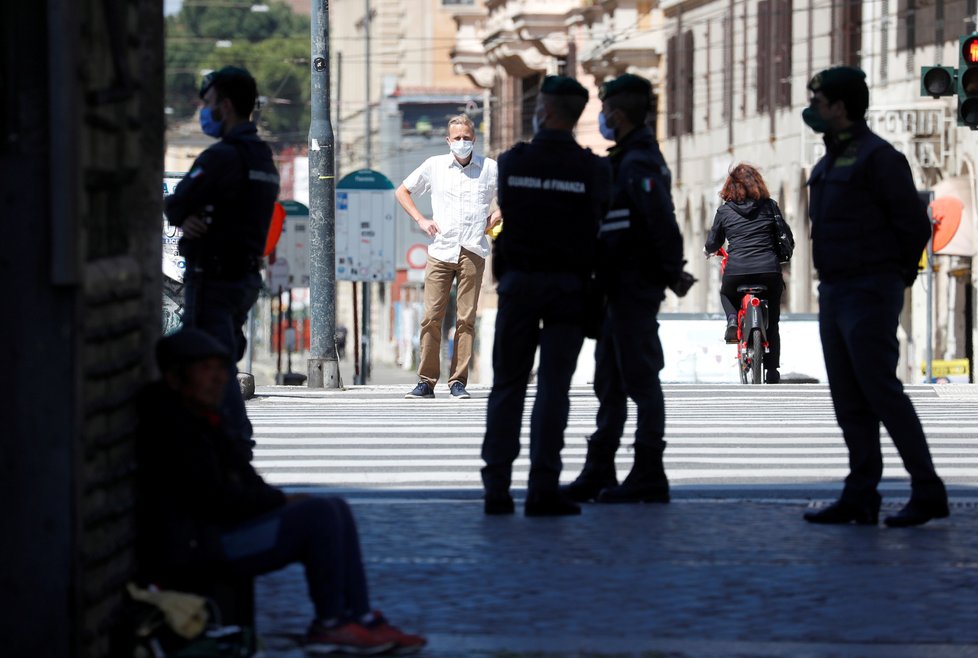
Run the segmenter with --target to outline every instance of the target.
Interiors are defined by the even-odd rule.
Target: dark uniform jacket
[[[636,283],[661,287],[672,286],[678,281],[683,270],[683,239],[676,221],[671,195],[671,175],[655,139],[648,127],[643,126],[634,130],[609,151],[614,177],[611,208],[600,225],[597,273],[606,290],[629,289]]]
[[[775,214],[778,208],[772,199],[756,200],[749,199],[742,202],[727,201],[717,210],[713,224],[705,243],[705,250],[710,253],[715,252],[727,242],[728,259],[724,273],[731,275],[769,273],[781,272],[776,249]]]
[[[508,270],[534,272],[575,273],[589,279],[594,265],[594,254],[599,218],[607,210],[611,183],[609,166],[606,160],[577,144],[570,131],[540,130],[530,143],[519,143],[498,158],[498,201],[505,225],[496,242],[494,272],[498,278]]]
[[[197,240],[181,238],[180,249],[190,264],[203,268],[205,272],[224,278],[234,278],[258,271],[279,189],[279,179],[270,148],[259,138],[254,123],[246,122],[235,127],[219,141],[203,152],[195,161],[190,171],[178,184],[173,194],[165,199],[165,211],[171,224],[181,226],[189,214],[207,214],[212,221],[205,236]]]
[[[827,153],[815,166],[809,180],[811,229],[814,265],[823,281],[834,281],[871,273],[898,272],[909,286],[915,280],[918,263],[931,231],[925,208],[918,196],[907,159],[887,142],[869,130],[865,123],[861,122],[837,138],[825,137]]]
[[[169,575],[185,577],[192,573],[201,573],[218,565],[222,555],[219,544],[220,532],[284,505],[287,499],[282,491],[265,483],[220,426],[219,414],[208,417],[195,416],[165,384],[155,383],[145,389],[140,399],[140,422],[137,434],[137,513],[138,535],[137,548],[141,567],[150,578],[165,578]]]

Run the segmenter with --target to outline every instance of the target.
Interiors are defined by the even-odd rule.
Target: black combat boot
[[[636,444],[634,464],[630,472],[621,485],[604,489],[597,497],[597,503],[632,503],[643,502],[666,503],[670,501],[668,480],[664,471],[662,456],[662,449]]]
[[[575,502],[586,502],[596,499],[602,489],[617,486],[618,482],[614,460],[617,448],[598,444],[589,440],[587,450],[586,461],[581,473],[572,483],[561,487],[561,492]]]

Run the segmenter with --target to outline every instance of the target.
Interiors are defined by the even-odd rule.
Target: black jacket
[[[282,491],[265,483],[233,442],[218,425],[218,415],[210,419],[192,414],[168,387],[160,382],[148,386],[140,396],[140,420],[137,436],[137,552],[144,572],[152,578],[164,578],[168,575],[208,570],[216,566],[221,558],[219,538],[222,531],[284,505],[286,500]]]
[[[497,278],[509,270],[534,272],[573,273],[589,278],[594,266],[594,253],[599,219],[607,211],[611,186],[610,168],[607,160],[580,146],[568,131],[540,130],[530,143],[519,143],[498,158],[498,203],[504,219],[504,227],[495,243],[494,270]]]
[[[225,278],[233,278],[257,270],[262,256],[279,187],[279,179],[270,148],[259,138],[254,123],[246,122],[235,127],[219,141],[207,149],[196,159],[188,173],[165,200],[165,212],[170,223],[179,227],[190,214],[209,214],[212,222],[204,236],[196,240],[181,238],[180,252],[187,257],[188,265],[200,266],[206,271],[223,274]]]
[[[704,247],[707,252],[715,252],[727,242],[728,258],[724,274],[733,275],[771,273],[780,272],[779,260],[775,250],[776,244],[775,217],[779,211],[773,199],[749,200],[742,202],[727,201],[718,208]]]
[[[627,290],[635,284],[663,287],[675,285],[683,271],[683,239],[676,221],[671,194],[671,175],[655,139],[649,128],[642,126],[633,131],[608,152],[613,167],[614,183],[611,208],[600,226],[597,273],[605,288]]]
[[[834,281],[870,273],[898,272],[909,286],[916,277],[917,264],[932,232],[926,210],[918,195],[907,160],[887,142],[869,130],[865,123],[859,122],[850,131],[835,138],[825,136],[827,153],[815,166],[808,182],[810,193],[809,209],[812,225],[813,261],[822,281]]]

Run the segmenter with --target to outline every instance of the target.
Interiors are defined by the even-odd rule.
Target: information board
[[[337,185],[336,198],[336,276],[337,280],[362,281],[393,281],[395,277],[395,215],[396,203],[393,183],[382,174],[374,170],[364,169],[345,176]]]
[[[309,257],[309,234],[308,230],[309,216],[309,209],[301,203],[290,200],[280,201],[286,211],[286,216],[281,236],[276,248],[277,256],[289,262],[290,279],[288,287],[297,288],[309,287],[310,272]]]

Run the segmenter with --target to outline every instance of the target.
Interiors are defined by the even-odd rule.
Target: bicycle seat
[[[763,285],[744,285],[738,286],[737,291],[739,293],[753,294],[755,295],[767,292],[767,287]]]

